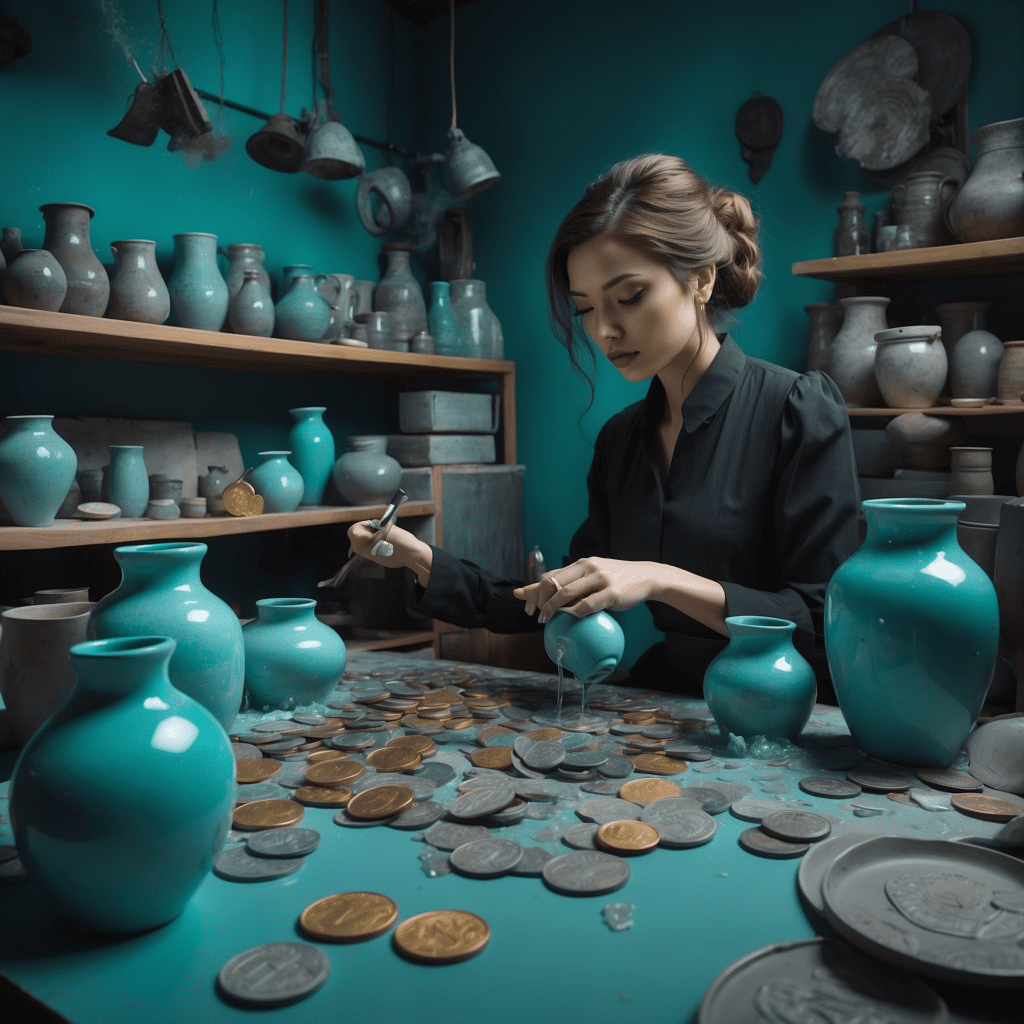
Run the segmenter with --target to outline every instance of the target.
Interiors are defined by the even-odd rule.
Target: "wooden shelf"
[[[436,644],[436,631],[395,631],[386,636],[367,637],[344,640],[346,647],[349,651],[371,651],[393,649],[408,647],[421,647]]]
[[[920,281],[1024,273],[1024,236],[978,242],[795,262],[792,266],[792,274],[833,281],[845,281],[861,279],[906,280]]]
[[[958,408],[942,405],[925,408],[888,408],[848,407],[847,411],[851,418],[864,417],[893,417],[909,413],[922,413],[928,415],[962,417],[1020,416],[1024,413],[1024,404],[1018,405],[988,405],[978,408]]]
[[[141,519],[114,519],[98,521],[56,520],[50,527],[37,527],[0,526],[0,550],[37,550],[101,544],[122,544],[168,540],[184,540],[251,533],[365,520],[383,514],[386,504],[369,506],[312,507],[289,513],[265,514],[250,517],[210,516],[200,519],[181,518],[168,521]],[[410,501],[402,506],[401,517],[435,515],[435,504],[431,501]]]

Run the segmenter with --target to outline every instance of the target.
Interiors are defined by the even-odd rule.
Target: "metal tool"
[[[391,497],[388,507],[378,520],[369,520],[369,524],[384,534],[375,544],[370,553],[379,557],[387,557],[393,553],[393,546],[388,543],[386,539],[390,527],[399,507],[408,500],[408,495],[403,489],[398,488]],[[338,587],[346,577],[353,566],[361,556],[357,554],[353,554],[331,579],[318,582],[317,588]]]

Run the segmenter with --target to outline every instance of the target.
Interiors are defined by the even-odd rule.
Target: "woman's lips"
[[[611,362],[617,367],[625,365],[633,359],[637,354],[637,352],[619,352],[617,353],[610,353],[608,357]]]

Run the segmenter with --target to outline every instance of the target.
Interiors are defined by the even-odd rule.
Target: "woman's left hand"
[[[514,590],[514,596],[525,601],[527,615],[539,609],[538,622],[545,623],[561,608],[581,616],[589,615],[601,610],[623,611],[651,599],[656,589],[659,564],[651,562],[634,562],[601,557],[588,557],[544,575],[539,582]]]

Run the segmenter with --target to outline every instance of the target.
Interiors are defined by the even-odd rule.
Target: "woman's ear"
[[[709,264],[694,271],[693,276],[694,297],[700,303],[705,304],[710,301],[717,277],[715,264]]]

